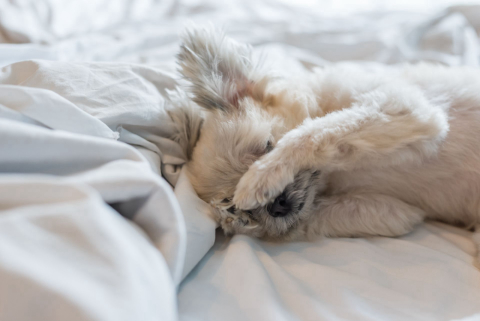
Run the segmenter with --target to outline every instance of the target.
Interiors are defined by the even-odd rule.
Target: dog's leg
[[[358,168],[386,166],[411,162],[419,162],[436,153],[440,144],[448,132],[448,122],[445,110],[431,105],[418,88],[411,86],[387,84],[367,93],[360,95],[351,107],[336,111],[319,118],[306,120],[302,125],[286,134],[272,151],[253,164],[237,185],[234,202],[239,208],[249,209],[264,205],[282,192],[287,185],[293,181],[296,173],[303,169],[316,169],[325,171],[350,170]]]
[[[329,237],[350,237],[373,236],[377,235],[393,237],[403,235],[413,230],[414,226],[422,222],[426,214],[420,209],[395,198],[386,195],[366,193],[349,193],[349,194],[327,197],[321,200],[317,215],[313,221],[309,223],[306,229],[306,236],[322,235]]]

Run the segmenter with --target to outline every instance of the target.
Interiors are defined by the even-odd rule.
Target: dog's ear
[[[202,125],[204,121],[204,111],[187,97],[186,93],[178,89],[174,91],[167,91],[170,103],[166,110],[172,122],[173,126],[170,137],[169,138],[178,143],[181,147],[187,161],[191,159],[193,150],[199,138]]]
[[[261,77],[257,76],[256,67],[252,63],[250,47],[236,42],[226,37],[223,33],[210,28],[193,28],[186,30],[182,38],[183,42],[177,58],[181,73],[192,85],[190,90],[196,103],[209,110],[220,110],[228,112],[239,108],[239,100],[246,96],[250,96],[259,99],[268,80],[266,76]]]

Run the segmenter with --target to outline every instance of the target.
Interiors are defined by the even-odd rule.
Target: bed
[[[452,1],[358,2],[248,0],[244,1],[148,0],[99,0],[93,1],[15,0],[0,2],[0,320],[364,320],[480,320],[480,271],[473,266],[474,248],[469,231],[437,222],[425,222],[413,232],[401,238],[326,239],[316,242],[270,243],[243,236],[225,237],[208,216],[209,206],[197,197],[187,178],[183,150],[169,138],[174,128],[168,114],[168,92],[181,83],[174,63],[180,34],[185,25],[211,23],[224,28],[233,39],[252,44],[256,54],[265,54],[272,69],[286,75],[336,63],[352,64],[369,72],[424,60],[444,64],[478,67],[480,55],[480,4],[458,5]]]

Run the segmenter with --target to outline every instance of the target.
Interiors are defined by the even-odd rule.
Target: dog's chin
[[[316,213],[318,205],[316,201],[325,189],[324,179],[320,172],[306,170],[299,173],[295,178],[294,182],[290,184],[285,188],[284,192],[288,201],[291,205],[292,209],[288,214],[282,217],[274,217],[269,214],[269,206],[264,206],[247,212],[243,211],[238,211],[233,215],[225,215],[220,220],[220,224],[227,235],[238,234],[245,234],[264,239],[281,241],[288,240],[302,239],[305,233],[304,230],[308,223]]]

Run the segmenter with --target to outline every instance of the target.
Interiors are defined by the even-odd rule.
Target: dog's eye
[[[271,141],[272,140],[269,140],[266,145],[266,153],[268,153],[273,149],[273,145]]]
[[[235,214],[235,208],[236,210],[235,206],[232,206],[228,208],[227,211],[232,214]]]
[[[220,202],[225,203],[229,203],[230,201],[230,199],[229,198],[225,198]]]

